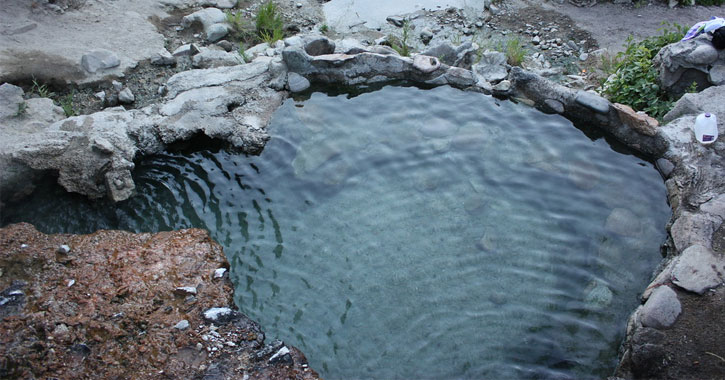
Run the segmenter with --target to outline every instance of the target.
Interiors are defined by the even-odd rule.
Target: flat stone
[[[196,295],[197,293],[197,289],[196,287],[188,286],[182,286],[184,287],[179,287],[175,288],[174,293],[175,294],[181,296]]]
[[[609,111],[610,103],[604,98],[598,95],[589,92],[583,91],[579,91],[575,98],[575,102],[580,105],[598,113],[603,114],[607,114]]]
[[[308,79],[301,75],[293,72],[289,72],[287,77],[289,90],[294,93],[301,92],[309,88],[310,87],[310,83]]]
[[[683,251],[673,269],[673,283],[686,290],[701,294],[708,290],[721,285],[725,279],[725,259],[721,256],[716,254],[706,247],[699,245],[693,245]]]
[[[120,60],[115,53],[104,49],[99,49],[88,52],[81,57],[81,66],[90,73],[95,73],[98,71],[120,66]]]
[[[548,99],[544,100],[544,105],[547,111],[552,113],[563,114],[565,110],[563,103],[557,100],[553,99]]]
[[[620,119],[623,123],[641,134],[649,136],[655,136],[657,132],[657,128],[659,127],[659,122],[655,119],[643,112],[637,112],[627,105],[616,103],[612,105],[617,111]]]
[[[440,62],[437,58],[423,55],[416,55],[413,59],[413,66],[415,69],[424,73],[430,73],[440,68]]]
[[[201,48],[202,50],[192,58],[192,66],[196,68],[214,68],[218,67],[239,65],[244,63],[243,57],[236,52],[228,52],[220,50],[205,48]]]
[[[675,291],[668,286],[663,285],[656,288],[651,295],[640,311],[639,315],[642,326],[660,329],[672,326],[681,312],[681,305],[679,300]]]
[[[172,54],[174,57],[187,56],[192,56],[198,53],[199,53],[199,49],[193,44],[185,44],[180,46],[176,49],[174,51]]]

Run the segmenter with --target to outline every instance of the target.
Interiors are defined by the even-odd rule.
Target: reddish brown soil
[[[135,378],[143,379],[240,378],[286,378],[315,379],[318,375],[307,366],[304,354],[289,346],[290,353],[277,360],[269,360],[282,346],[282,342],[264,347],[264,336],[258,324],[239,313],[214,324],[204,319],[202,312],[213,307],[233,308],[233,288],[227,276],[213,279],[214,270],[228,267],[222,248],[202,230],[194,229],[154,234],[135,234],[117,231],[101,231],[88,235],[45,235],[28,224],[15,224],[0,230],[0,378],[118,379]],[[175,289],[182,286],[197,287],[196,297],[181,293]],[[173,327],[181,320],[188,320],[190,327],[180,330]],[[61,245],[70,246],[68,254],[58,252]]]

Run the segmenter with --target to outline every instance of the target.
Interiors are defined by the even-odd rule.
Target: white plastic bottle
[[[718,137],[717,119],[715,114],[707,113],[702,114],[698,115],[695,122],[694,131],[696,139],[701,143],[706,145],[713,143]]]

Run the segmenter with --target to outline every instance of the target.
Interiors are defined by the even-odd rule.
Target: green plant
[[[643,111],[656,118],[660,119],[669,110],[676,99],[671,98],[667,93],[660,88],[657,81],[658,75],[657,71],[652,64],[652,60],[661,48],[671,43],[679,41],[684,36],[685,28],[676,24],[663,23],[663,27],[659,29],[660,35],[647,38],[639,42],[634,42],[631,36],[627,39],[625,51],[618,54],[614,75],[603,84],[603,91],[611,101],[627,104],[637,111]],[[674,31],[668,28],[674,26]]]
[[[520,38],[514,37],[515,38],[508,39],[506,43],[505,52],[507,59],[507,63],[513,66],[520,66],[524,59],[526,54],[526,51]]]
[[[15,117],[20,117],[26,114],[27,112],[27,104],[25,101],[21,101],[23,102],[18,103],[17,112],[16,110]]]
[[[238,52],[239,54],[242,58],[244,62],[245,63],[246,63],[250,62],[250,58],[246,55],[247,45],[242,41],[239,42]]]
[[[395,50],[402,56],[409,56],[411,52],[411,48],[408,43],[410,35],[410,23],[406,20],[403,24],[402,32],[402,36],[399,38],[395,36],[388,36],[388,41],[391,47]]]
[[[268,43],[272,43],[283,38],[284,37],[283,30],[283,21],[277,10],[277,5],[270,1],[261,6],[256,16],[255,24],[257,35],[263,40]]]
[[[327,34],[329,31],[329,26],[326,24],[324,24],[319,27],[319,31],[323,34]]]
[[[31,91],[37,93],[39,97],[48,98],[54,95],[54,93],[50,91],[50,90],[47,85],[43,84],[41,84],[37,81],[34,78],[32,81],[33,85],[32,86]]]
[[[451,37],[451,42],[455,45],[460,45],[462,42],[462,33],[457,33]]]
[[[255,32],[252,27],[250,22],[249,22],[243,18],[243,14],[240,12],[234,13],[231,11],[227,10],[225,11],[226,19],[227,23],[231,26],[236,35],[238,39],[247,41],[255,39]]]
[[[71,92],[65,96],[61,97],[58,101],[65,114],[66,117],[74,116],[77,114],[73,106],[73,93]]]

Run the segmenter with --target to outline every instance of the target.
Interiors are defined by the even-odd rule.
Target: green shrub
[[[284,38],[283,29],[283,21],[277,10],[277,5],[270,1],[261,6],[256,16],[256,21],[255,23],[257,35],[264,41],[270,44]]]
[[[73,106],[73,94],[72,92],[62,97],[57,101],[63,110],[66,117],[76,116],[77,114]]]
[[[507,59],[507,64],[514,66],[520,66],[526,54],[522,41],[517,37],[509,39],[506,43],[505,52]]]
[[[675,24],[671,25],[664,23],[664,27],[657,30],[663,32],[658,36],[649,37],[639,42],[634,42],[631,36],[627,39],[625,51],[618,54],[614,75],[609,78],[603,86],[603,91],[611,101],[626,104],[638,111],[643,111],[656,118],[660,119],[669,110],[676,99],[671,98],[657,84],[658,72],[652,64],[652,60],[662,47],[680,40],[686,31],[682,26]],[[675,30],[669,30],[667,26],[672,26]]]
[[[32,86],[31,91],[37,93],[39,97],[45,98],[49,98],[54,95],[53,91],[52,93],[46,84],[41,84],[37,81],[34,78],[32,81],[33,85]]]
[[[409,56],[411,52],[411,48],[408,43],[410,34],[410,25],[408,21],[405,21],[403,25],[402,32],[402,37],[398,38],[398,37],[392,35],[388,36],[388,41],[391,47],[395,50],[402,56]]]

